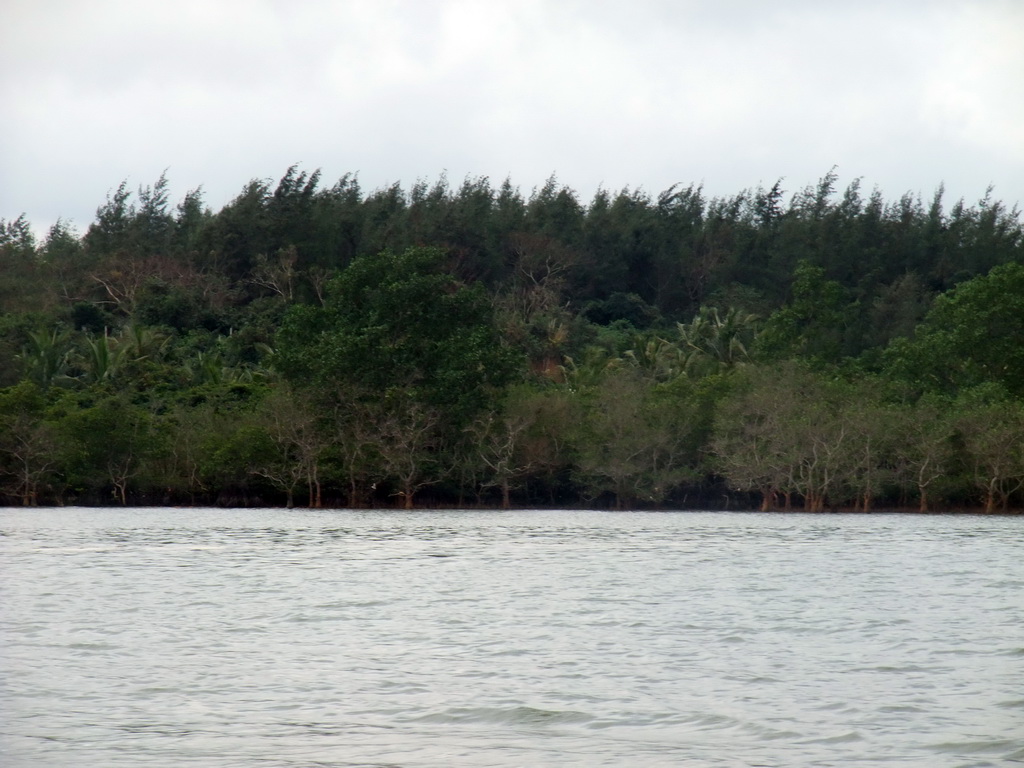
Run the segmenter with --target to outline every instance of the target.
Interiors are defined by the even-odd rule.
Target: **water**
[[[1024,518],[565,512],[383,512],[177,509],[23,510],[0,509],[0,766],[785,766],[1001,766],[1024,762]]]

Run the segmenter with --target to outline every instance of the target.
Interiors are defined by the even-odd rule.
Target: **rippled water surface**
[[[0,509],[0,761],[3,766],[917,766],[998,766],[1024,764],[1024,518],[572,512],[382,512],[189,509],[21,510]]]

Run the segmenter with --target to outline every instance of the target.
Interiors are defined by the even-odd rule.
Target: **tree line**
[[[0,494],[10,504],[90,503],[353,506],[474,505],[593,505],[614,507],[1008,509],[1020,506],[1024,473],[1024,243],[1019,212],[987,196],[970,207],[960,200],[946,210],[941,187],[927,204],[907,194],[893,203],[855,181],[839,192],[835,172],[790,195],[776,185],[710,199],[699,186],[674,187],[654,197],[640,190],[600,191],[587,204],[553,177],[526,196],[508,180],[496,186],[484,178],[390,186],[364,193],[352,174],[325,188],[318,173],[292,168],[276,183],[254,179],[221,211],[211,211],[197,189],[172,206],[165,176],[133,193],[124,182],[110,193],[83,235],[60,221],[38,242],[25,216],[0,225]]]

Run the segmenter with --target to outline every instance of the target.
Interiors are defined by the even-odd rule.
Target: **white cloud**
[[[291,163],[323,168],[325,182],[357,170],[365,187],[435,178],[445,169],[454,181],[466,175],[508,176],[527,192],[553,172],[587,199],[599,185],[660,191],[675,182],[703,182],[711,194],[727,194],[784,176],[790,191],[804,187],[838,164],[842,183],[860,175],[892,199],[909,190],[928,196],[944,180],[952,197],[979,198],[989,183],[1010,203],[1024,199],[1024,101],[1024,53],[1016,38],[1024,23],[1024,7],[1010,2],[872,2],[856,3],[651,0],[583,3],[578,0],[358,0],[290,2],[270,0],[96,0],[92,3],[10,0],[0,12],[0,94],[8,117],[0,126],[0,218],[24,213],[43,227],[62,215],[85,227],[108,190],[127,177],[131,185],[150,184],[166,167],[176,195],[201,184],[215,209],[229,201],[251,177],[278,178]]]
[[[1019,168],[1024,161],[1024,101],[1019,97],[1024,91],[1024,47],[1021,43],[1021,32],[1024,28],[1024,6],[1006,4],[1001,14],[984,13],[982,7],[971,5],[959,9],[948,18],[950,36],[945,41],[946,51],[927,87],[923,102],[923,115],[936,139],[960,142],[986,154],[993,153],[995,159],[1002,156]]]

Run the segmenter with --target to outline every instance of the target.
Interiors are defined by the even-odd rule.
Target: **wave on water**
[[[409,718],[417,722],[471,724],[471,723],[508,725],[547,726],[588,723],[595,719],[592,715],[582,712],[570,710],[549,710],[520,705],[505,708],[497,707],[450,708],[443,711]]]

